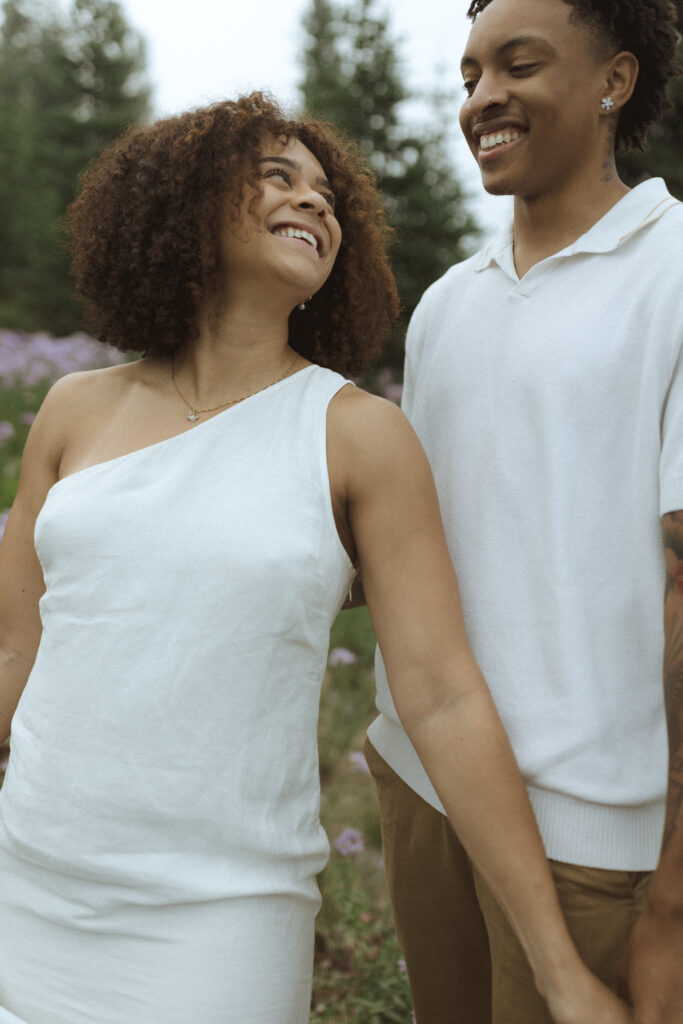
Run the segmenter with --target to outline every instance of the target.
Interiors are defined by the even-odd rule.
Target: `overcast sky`
[[[157,114],[170,114],[253,89],[266,89],[287,105],[297,102],[297,86],[301,76],[303,38],[302,18],[310,0],[154,0],[121,0],[129,22],[145,36],[148,48],[148,64],[154,92],[154,107]],[[461,88],[458,67],[469,29],[466,0],[383,0],[380,7],[387,13],[404,69],[404,79],[410,89],[428,89],[449,84],[459,96],[453,110],[452,147],[460,179],[472,196],[471,207],[489,235],[497,229],[500,220],[507,218],[510,200],[485,197],[473,158],[460,138],[457,116]]]

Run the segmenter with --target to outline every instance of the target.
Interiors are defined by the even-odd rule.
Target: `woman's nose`
[[[326,202],[322,195],[311,186],[303,186],[294,198],[294,202],[297,207],[304,210],[312,210],[317,213],[324,213],[326,206]]]

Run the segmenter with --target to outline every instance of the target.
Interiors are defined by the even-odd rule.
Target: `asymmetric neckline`
[[[312,363],[282,380],[274,383],[256,393],[202,421],[193,424],[190,428],[111,458],[100,461],[76,470],[58,479],[49,489],[48,493],[58,486],[72,479],[122,462],[143,454],[169,445],[206,428],[211,424],[244,407],[252,404],[257,400],[281,389],[290,382],[314,368],[320,369],[318,364]]]

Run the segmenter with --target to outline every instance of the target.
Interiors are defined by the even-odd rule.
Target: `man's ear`
[[[605,82],[603,96],[612,98],[613,106],[609,109],[615,112],[619,110],[626,104],[633,94],[639,71],[639,64],[635,55],[629,51],[622,51],[613,57],[609,62],[606,68]]]

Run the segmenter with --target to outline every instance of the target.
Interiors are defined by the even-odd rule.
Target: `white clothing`
[[[313,365],[175,437],[76,473],[52,486],[36,525],[36,545],[48,587],[41,603],[43,633],[38,656],[13,721],[11,758],[0,802],[0,1022],[36,1024],[304,1024],[309,1018],[314,922],[320,899],[315,879],[330,851],[319,818],[317,714],[331,627],[354,573],[337,533],[331,503],[326,454],[326,413],[331,398],[348,382],[336,373]]]
[[[520,281],[514,267],[510,229],[469,260],[454,267],[426,292],[414,315],[408,336],[404,408],[427,452],[435,476],[450,550],[459,578],[468,636],[515,750],[550,858],[598,868],[647,871],[656,865],[661,838],[667,773],[667,746],[662,691],[664,565],[660,515],[683,507],[683,209],[658,178],[637,186],[575,243],[535,266]],[[430,804],[443,809],[396,715],[380,657],[377,670],[379,719],[370,727],[369,738],[390,766]]]

